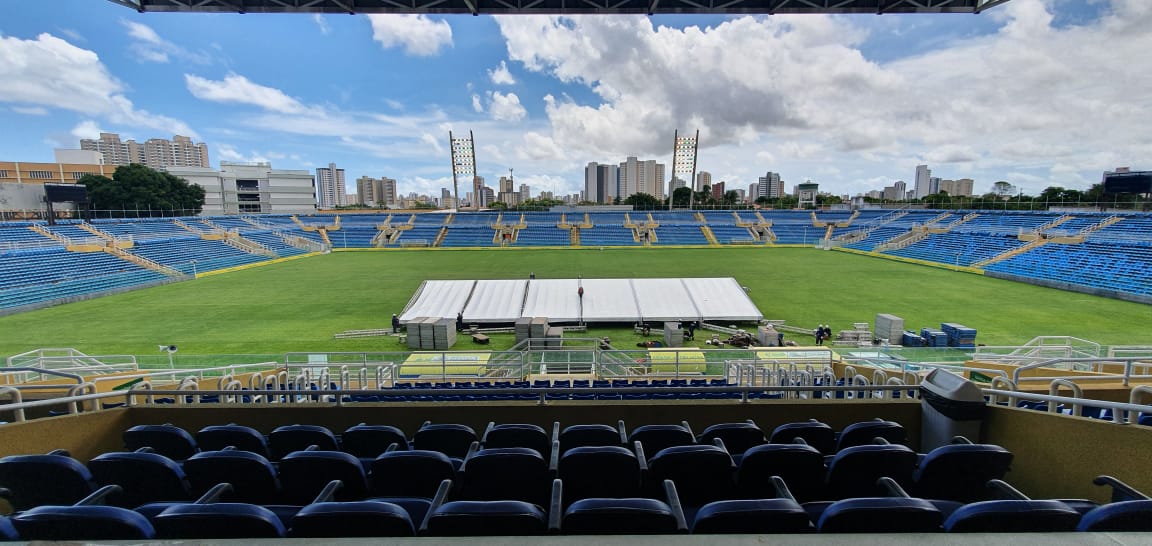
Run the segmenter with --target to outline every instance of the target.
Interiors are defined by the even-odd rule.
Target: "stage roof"
[[[546,279],[425,281],[401,314],[400,319],[405,322],[421,317],[455,318],[462,311],[465,322],[479,324],[510,323],[521,317],[544,317],[555,323],[602,322],[632,323],[642,321],[694,320],[755,321],[764,317],[734,278],[657,278],[653,279]]]
[[[393,0],[109,0],[140,12],[197,12],[375,14],[382,13],[415,14],[658,14],[821,14],[952,13],[977,13],[1004,3],[1009,0],[583,0],[576,2],[565,0],[410,0],[404,3]]]

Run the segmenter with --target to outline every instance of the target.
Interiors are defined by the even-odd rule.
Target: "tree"
[[[992,186],[992,193],[1002,198],[1008,196],[1010,196],[1016,193],[1016,188],[1008,182],[1004,181],[997,181]]]
[[[693,191],[690,187],[680,187],[673,190],[672,201],[673,207],[682,208],[688,208],[689,206]]]
[[[663,201],[657,197],[644,193],[637,193],[627,197],[622,204],[631,205],[637,210],[654,210],[662,207]]]
[[[111,178],[98,175],[85,175],[77,182],[87,187],[92,209],[107,211],[114,217],[128,216],[130,209],[133,216],[189,216],[199,214],[203,208],[205,193],[204,188],[169,173],[155,170],[141,164],[132,164],[118,167]]]

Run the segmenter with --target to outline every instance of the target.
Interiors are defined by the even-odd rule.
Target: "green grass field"
[[[827,322],[836,330],[850,327],[853,322],[871,322],[877,312],[903,316],[909,329],[955,321],[979,330],[978,342],[991,345],[1019,344],[1039,335],[1071,335],[1107,344],[1152,343],[1145,327],[1152,318],[1152,306],[1027,285],[948,270],[843,253],[797,248],[733,248],[706,249],[412,250],[337,253],[281,263],[0,318],[0,355],[6,356],[42,347],[72,347],[90,354],[133,354],[158,359],[157,343],[179,344],[179,358],[189,355],[263,354],[272,359],[292,351],[404,351],[396,338],[332,339],[341,330],[387,328],[391,313],[400,311],[424,279],[525,278],[533,271],[537,277],[664,277],[733,276],[745,287],[766,317],[805,327]],[[612,336],[620,348],[635,348],[635,336],[623,329],[596,329],[589,334]],[[494,337],[493,349],[507,348],[511,336]],[[463,341],[456,348],[477,348]]]

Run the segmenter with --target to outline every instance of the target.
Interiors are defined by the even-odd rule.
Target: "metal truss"
[[[440,14],[683,14],[792,14],[815,13],[839,14],[930,13],[976,13],[1005,3],[1010,0],[108,0],[141,12],[318,13],[372,14],[377,13]]]

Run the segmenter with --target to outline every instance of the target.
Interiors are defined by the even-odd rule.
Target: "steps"
[[[570,245],[574,247],[581,246],[580,239],[580,229],[576,228],[570,228]]]
[[[141,266],[148,269],[159,272],[167,276],[174,277],[186,277],[184,273],[140,256],[132,254],[114,246],[105,246],[103,251]]]
[[[895,237],[885,242],[878,245],[872,250],[875,252],[883,252],[889,250],[896,250],[904,248],[927,238],[930,234],[926,228],[921,227]]]
[[[1047,244],[1048,240],[1041,238],[1037,238],[1024,245],[987,259],[973,263],[971,267],[981,268],[994,263],[999,262]]]
[[[39,234],[66,245],[70,242],[68,238],[62,236],[52,232],[38,225],[32,225],[27,228]]]
[[[331,246],[332,244],[326,229],[321,228],[315,231],[319,231],[318,232],[325,244]]]
[[[442,242],[446,236],[448,231],[448,227],[442,227],[438,233],[432,245],[434,247],[439,247]]]
[[[710,245],[718,247],[719,243],[709,226],[705,225],[701,225],[700,228],[704,236]]]

